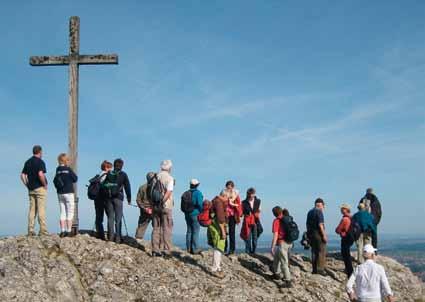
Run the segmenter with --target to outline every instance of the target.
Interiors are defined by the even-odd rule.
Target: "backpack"
[[[300,232],[298,226],[291,216],[284,216],[281,220],[282,226],[285,232],[285,242],[290,243],[294,242],[294,241],[298,240]]]
[[[101,185],[102,190],[106,197],[111,198],[116,198],[119,196],[121,189],[118,184],[118,177],[120,173],[119,171],[112,171],[107,174],[105,179]]]
[[[56,190],[60,190],[64,188],[65,186],[65,184],[62,178],[60,173],[56,173],[56,174],[53,180],[54,185],[56,189]]]
[[[166,189],[160,180],[158,178],[156,173],[155,176],[148,183],[147,190],[147,194],[148,198],[152,203],[154,210],[159,211],[161,211],[164,207],[164,200],[163,200],[165,195]]]
[[[357,241],[360,237],[363,231],[361,225],[357,221],[352,219],[351,222],[349,230],[347,233],[346,237],[350,240],[349,241],[353,243]]]
[[[181,211],[186,214],[188,214],[192,213],[195,209],[195,207],[192,201],[192,192],[193,191],[189,190],[185,192],[184,192],[181,197]]]
[[[89,180],[89,185],[87,185],[87,195],[90,200],[95,200],[99,195],[101,188],[102,182],[101,184],[101,179],[103,175],[97,175],[95,176]]]
[[[212,220],[210,214],[210,210],[212,205],[210,201],[206,200],[203,203],[203,209],[201,213],[199,214],[197,218],[199,223],[202,227],[208,227],[212,224]]]

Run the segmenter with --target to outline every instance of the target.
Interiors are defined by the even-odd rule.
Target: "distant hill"
[[[86,235],[62,239],[56,235],[29,238],[22,236],[0,239],[0,301],[150,301],[274,301],[335,302],[348,301],[344,291],[346,278],[343,272],[343,264],[336,253],[328,256],[328,276],[311,275],[311,265],[307,258],[296,254],[291,255],[291,270],[296,286],[291,289],[280,289],[281,281],[274,281],[270,270],[271,258],[267,255],[251,256],[244,254],[224,259],[223,269],[225,273],[225,279],[217,279],[208,272],[213,258],[209,250],[200,256],[192,256],[177,248],[173,251],[171,259],[150,257],[150,243],[138,242],[131,238],[126,238],[125,244],[118,245],[114,243],[101,241]],[[400,302],[425,302],[424,285],[410,270],[391,258],[380,256],[378,262],[385,266],[392,287]]]

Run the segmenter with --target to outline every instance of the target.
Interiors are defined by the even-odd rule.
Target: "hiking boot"
[[[162,253],[156,252],[152,252],[152,257],[162,257],[163,256]]]
[[[273,279],[276,280],[281,280],[282,276],[279,274],[275,274],[277,273],[273,274]]]
[[[62,238],[66,236],[66,232],[61,232],[59,235],[60,238]]]
[[[194,251],[189,252],[193,255],[201,255],[202,254],[202,250],[198,249]]]
[[[46,231],[40,231],[39,234],[39,236],[47,236],[50,234]]]
[[[164,257],[164,259],[171,259],[172,257],[172,255],[168,252],[162,252],[162,257]]]
[[[36,236],[36,233],[33,231],[29,231],[31,232],[28,232],[27,236],[32,237]]]
[[[118,235],[115,239],[115,243],[117,244],[121,244],[122,242],[122,241],[121,237],[118,237]]]
[[[292,288],[293,286],[292,281],[288,280],[284,280],[284,282],[282,286],[282,288]]]

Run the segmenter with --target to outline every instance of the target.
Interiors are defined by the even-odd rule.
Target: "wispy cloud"
[[[393,111],[400,107],[403,103],[392,102],[394,103],[375,103],[360,107],[354,109],[346,115],[332,122],[316,127],[305,128],[297,130],[283,129],[278,129],[278,134],[270,138],[271,141],[279,141],[292,139],[306,141],[304,142],[319,144],[319,142],[323,140],[324,136],[330,133],[346,130],[348,127],[356,126],[369,120],[379,115]]]

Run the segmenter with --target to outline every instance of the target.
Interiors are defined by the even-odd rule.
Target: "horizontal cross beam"
[[[34,56],[30,57],[30,65],[35,66],[58,65],[69,65],[70,62],[74,62],[81,65],[109,64],[118,64],[118,54],[113,54],[103,55],[99,54],[97,55],[87,55],[65,56]]]

